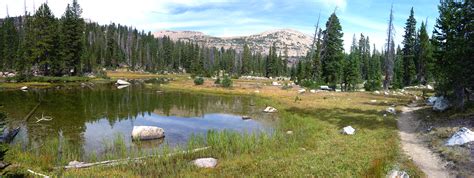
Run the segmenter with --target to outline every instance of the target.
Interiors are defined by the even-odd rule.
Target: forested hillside
[[[156,38],[149,32],[118,24],[102,25],[84,20],[81,16],[82,10],[76,0],[73,1],[60,18],[54,16],[47,4],[41,5],[33,15],[26,12],[24,16],[16,17],[7,17],[1,21],[0,34],[0,71],[15,71],[19,76],[27,78],[34,75],[59,76],[76,76],[88,73],[98,73],[106,69],[128,68],[133,71],[164,72],[183,72],[206,76],[215,76],[220,69],[233,76],[250,75],[271,77],[282,76],[290,76],[296,83],[306,87],[316,87],[320,85],[328,85],[333,88],[337,87],[344,91],[351,91],[359,89],[362,83],[366,91],[380,90],[383,86],[385,90],[401,88],[412,85],[435,83],[438,93],[453,96],[462,109],[465,99],[473,89],[474,77],[473,2],[448,0],[439,2],[439,15],[431,38],[426,26],[427,22],[422,22],[418,30],[414,8],[410,10],[406,23],[402,45],[395,48],[393,28],[393,11],[390,11],[386,43],[383,47],[372,46],[368,35],[354,35],[350,52],[345,54],[343,47],[343,31],[336,12],[333,12],[322,29],[318,24],[311,49],[305,57],[295,64],[288,64],[288,51],[277,51],[275,42],[265,55],[251,50],[248,44],[243,44],[243,50],[239,50],[200,46],[191,42],[173,41],[168,37]]]

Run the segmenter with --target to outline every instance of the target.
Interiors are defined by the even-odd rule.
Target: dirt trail
[[[438,177],[442,178],[449,177],[456,177],[449,173],[449,171],[443,166],[445,165],[441,159],[428,148],[424,145],[422,141],[417,136],[416,129],[420,123],[414,115],[413,111],[420,109],[414,106],[413,106],[405,107],[404,106],[403,111],[398,120],[399,135],[400,135],[402,146],[404,151],[425,174],[428,178],[434,177]]]

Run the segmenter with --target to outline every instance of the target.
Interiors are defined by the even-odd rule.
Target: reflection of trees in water
[[[225,113],[244,114],[250,111],[250,98],[237,96],[213,96],[198,94],[171,92],[159,93],[150,89],[146,89],[142,86],[138,85],[134,85],[122,90],[110,89],[113,87],[108,85],[106,86],[98,86],[92,90],[79,88],[57,90],[53,89],[45,90],[24,92],[18,91],[10,91],[0,92],[0,103],[4,104],[4,110],[11,114],[9,115],[11,124],[22,124],[23,117],[41,100],[41,105],[28,122],[27,127],[29,140],[42,140],[48,137],[53,137],[57,138],[59,130],[63,131],[64,135],[72,141],[77,143],[83,142],[82,133],[86,130],[85,122],[93,122],[103,118],[107,119],[112,127],[118,121],[132,119],[141,116],[145,117],[153,112],[168,116],[185,116],[190,117],[201,116],[207,113]],[[52,121],[48,121],[37,123],[35,117],[41,117],[42,112],[43,113],[54,118]]]

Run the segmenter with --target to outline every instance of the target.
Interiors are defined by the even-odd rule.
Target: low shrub
[[[194,80],[194,84],[197,85],[203,85],[204,83],[204,79],[201,77],[196,77]]]
[[[222,87],[227,88],[228,88],[232,87],[233,83],[233,81],[227,76],[225,76],[221,83],[222,83]]]

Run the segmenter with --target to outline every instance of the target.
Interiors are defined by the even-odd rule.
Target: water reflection
[[[64,136],[76,144],[81,145],[87,150],[101,150],[105,141],[114,139],[118,133],[125,137],[126,146],[134,146],[129,136],[134,125],[148,125],[161,127],[165,129],[165,137],[164,142],[172,146],[185,143],[192,134],[204,134],[210,129],[221,130],[228,129],[243,132],[265,131],[270,129],[271,121],[275,115],[262,114],[261,109],[251,105],[253,98],[238,96],[219,96],[174,92],[158,92],[152,89],[148,89],[143,85],[132,85],[126,88],[118,89],[112,85],[104,85],[90,88],[48,89],[24,92],[20,91],[6,91],[0,92],[0,103],[5,106],[0,109],[9,113],[7,121],[10,126],[22,126],[19,138],[31,142],[40,142],[46,139],[57,138],[59,130],[63,132]],[[40,101],[41,103],[35,113],[26,122],[25,117]],[[153,147],[161,143],[156,141],[140,145],[144,147]],[[42,115],[53,117],[52,121],[38,121]],[[245,121],[241,119],[241,115],[250,115],[255,119]]]

